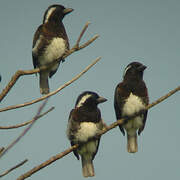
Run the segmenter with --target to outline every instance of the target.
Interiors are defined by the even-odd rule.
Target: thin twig
[[[0,150],[0,155],[1,153],[2,152],[3,152],[5,148],[3,147],[1,147]]]
[[[80,50],[88,46],[93,42],[99,37],[99,35],[95,35],[95,36],[82,45],[78,47],[76,45],[71,49],[68,51],[68,53],[63,56],[64,59],[68,56],[75,52]]]
[[[148,109],[149,109],[157,104],[158,104],[166,99],[170,96],[174,94],[178,91],[180,90],[180,86],[178,86],[178,87],[172,90],[168,93],[160,98],[154,102],[148,105],[147,108]]]
[[[36,114],[33,119],[34,119],[32,123],[26,128],[25,129],[14,141],[7,146],[7,148],[6,148],[1,152],[0,157],[0,158],[5,154],[18,142],[19,142],[22,137],[29,131],[36,121],[40,115],[41,112],[46,104],[48,100],[48,97],[42,104],[39,108]]]
[[[64,151],[55,156],[53,156],[48,160],[38,166],[35,167],[26,173],[17,178],[17,180],[23,180],[29,177],[33,174],[47,166],[59,159],[63,157],[71,152],[76,149],[77,149],[78,145],[77,144]]]
[[[8,174],[12,171],[16,169],[25,164],[28,160],[29,159],[25,159],[25,160],[21,162],[15,166],[11,168],[8,170],[7,170],[1,174],[0,173],[0,178]]]
[[[19,180],[23,180],[29,177],[35,173],[43,168],[44,168],[52,163],[57,160],[62,158],[66,155],[70,153],[74,150],[78,148],[79,146],[80,145],[76,144],[75,145],[56,155],[52,157],[48,160],[37,166],[33,168],[16,179]],[[180,86],[175,89],[171,91],[167,94],[163,96],[151,104],[150,104],[145,108],[148,109],[149,109],[156,105],[160,103],[175,93],[180,90]],[[111,124],[105,128],[95,137],[92,138],[95,138],[102,135],[119,125],[122,125],[127,119],[122,118],[122,119],[119,120]],[[138,115],[143,112],[139,112],[132,116],[138,116]],[[130,116],[129,118],[131,118]]]
[[[91,22],[87,22],[84,27],[80,34],[80,35],[76,43],[77,47],[79,47],[79,42],[80,44],[81,38],[82,38],[90,23]]]
[[[46,95],[34,100],[21,104],[9,106],[4,108],[0,109],[0,113],[1,112],[14,109],[19,108],[33,104],[43,100],[53,95],[54,95],[63,89],[68,86],[72,83],[78,79],[85,73],[93,66],[102,58],[100,57],[96,59],[93,63],[89,65],[81,72],[77,75],[71,80],[67,82],[62,86],[60,87],[56,90]]]
[[[4,130],[8,129],[12,129],[22,127],[32,123],[34,121],[34,117],[32,120],[24,122],[20,124],[9,126],[0,126],[0,129]],[[53,110],[54,110],[55,107],[51,107],[50,109],[43,113],[38,116],[37,119],[41,118],[42,117]]]
[[[62,60],[58,59],[54,61],[53,62],[43,66],[41,68],[37,68],[32,70],[18,70],[12,77],[10,81],[7,85],[3,90],[0,95],[0,102],[1,102],[11,89],[20,77],[24,75],[29,75],[34,74],[47,69],[54,65],[56,63],[61,61]],[[61,59],[64,59],[76,51],[78,51],[86,47],[97,39],[99,36],[97,35],[92,38],[82,45],[80,46],[79,47],[79,43],[81,39],[88,27],[89,23],[86,23],[80,34],[76,43],[73,48],[66,52]]]

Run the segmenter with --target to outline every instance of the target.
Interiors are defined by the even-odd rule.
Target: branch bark
[[[5,148],[3,147],[1,147],[0,150],[0,155],[1,153],[2,152],[3,152]]]
[[[12,88],[19,78],[24,75],[29,75],[34,74],[47,69],[58,61],[61,61],[57,59],[57,60],[40,68],[38,68],[31,70],[18,70],[12,77],[10,81],[6,87],[3,90],[0,95],[0,102],[1,102]],[[85,43],[83,45],[79,46],[80,41],[82,38],[84,34],[88,27],[89,23],[90,22],[86,23],[80,34],[76,43],[73,48],[72,48],[63,55],[62,59],[64,59],[73,53],[82,49],[86,47],[96,40],[99,36],[100,35],[96,35]]]
[[[4,130],[17,128],[25,126],[32,123],[34,121],[34,117],[32,120],[28,121],[25,122],[20,124],[9,126],[0,126],[0,129]],[[39,115],[37,118],[38,119],[42,117],[53,110],[54,110],[55,107],[51,107],[49,110]]]
[[[41,112],[45,106],[48,100],[48,97],[42,104],[39,108],[36,114],[33,119],[32,123],[26,128],[25,129],[14,141],[7,146],[8,147],[4,149],[0,154],[0,158],[8,152],[15,144],[19,142],[22,137],[30,130],[40,115]]]
[[[77,75],[71,80],[66,83],[62,86],[57,89],[58,90],[53,91],[46,95],[36,99],[22,104],[14,105],[3,108],[0,109],[0,112],[6,111],[19,108],[26,106],[31,105],[35,103],[39,102],[51,96],[56,94],[63,89],[68,86],[72,83],[78,79],[85,73],[93,66],[102,58],[100,57],[96,59],[93,63],[88,66],[81,72]]]
[[[78,148],[80,146],[77,144],[73,146],[72,146],[64,151],[56,155],[51,157],[51,158],[39,165],[33,168],[25,173],[16,179],[19,180],[23,180],[29,177],[35,173],[43,168],[44,168],[57,160],[62,158],[66,155],[70,153],[74,150]],[[146,109],[149,109],[156,105],[160,103],[180,90],[180,86],[178,86],[178,87],[168,93],[147,106]],[[97,138],[97,136],[100,136],[106,133],[112,129],[119,125],[121,125],[126,121],[132,117],[128,117],[127,119],[123,118],[111,124],[104,129],[95,137],[92,138]],[[133,117],[136,116],[140,115],[143,112],[139,112],[134,115],[133,116]]]
[[[11,168],[10,169],[5,171],[4,173],[0,174],[0,178],[8,174],[12,171],[16,169],[25,164],[28,160],[29,159],[25,159],[25,160],[21,162],[15,166]]]

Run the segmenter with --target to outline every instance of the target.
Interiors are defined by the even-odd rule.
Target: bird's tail
[[[91,177],[95,175],[94,171],[94,167],[93,164],[92,159],[87,158],[89,159],[82,157],[84,156],[81,157],[82,163],[82,172],[84,177]]]
[[[128,135],[127,133],[127,151],[130,153],[136,153],[138,150],[137,138],[137,134],[133,135]]]
[[[43,94],[48,94],[49,92],[49,88],[48,77],[49,73],[47,72],[40,72],[40,93]]]

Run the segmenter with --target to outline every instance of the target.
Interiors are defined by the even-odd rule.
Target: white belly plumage
[[[88,138],[95,136],[99,130],[98,129],[95,123],[89,122],[83,122],[80,124],[80,128],[75,136],[76,136],[76,140],[81,141],[79,142],[84,142],[88,140]]]
[[[40,64],[43,65],[44,65],[53,61],[54,60],[58,59],[64,54],[66,49],[65,42],[62,38],[54,38],[53,40],[52,38],[50,45],[46,47],[44,52],[43,55],[41,55],[38,59]],[[33,49],[33,53],[36,54],[38,49],[38,46],[41,41],[42,36],[41,38],[40,36],[40,38],[36,43]],[[55,66],[51,69],[55,69],[59,66],[57,65],[53,65]]]
[[[137,112],[138,112],[146,107],[145,106],[145,105],[140,98],[132,93],[131,93],[125,103],[122,111],[122,115],[125,116],[130,116]],[[125,129],[130,131],[132,129],[136,130],[140,128],[143,124],[143,116],[139,116],[133,119],[128,121],[128,123],[124,125],[124,127]]]

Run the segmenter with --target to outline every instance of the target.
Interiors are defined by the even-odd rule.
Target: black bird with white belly
[[[85,91],[78,97],[75,106],[75,108],[71,110],[68,122],[67,130],[67,134],[68,138],[70,141],[72,146],[75,144],[81,144],[79,148],[76,150],[74,150],[74,154],[77,158],[79,161],[79,155],[81,156],[82,166],[82,172],[84,177],[90,177],[94,176],[94,170],[93,161],[98,150],[100,139],[94,139],[89,141],[87,140],[93,137],[99,132],[103,129],[104,125],[101,115],[100,109],[97,107],[99,103],[104,103],[102,102],[108,101],[104,98],[99,96],[97,93],[89,91]]]
[[[115,90],[114,101],[114,106],[117,120],[122,119],[120,118],[131,116],[140,111],[145,109],[149,102],[148,93],[145,83],[143,80],[143,73],[146,68],[147,67],[138,62],[132,62],[125,68],[123,80],[122,82],[118,84]],[[147,110],[145,110],[143,114],[132,119],[128,120],[128,122],[124,124],[119,126],[120,129],[123,135],[125,135],[125,131],[123,130],[126,130],[127,136],[127,151],[130,153],[134,153],[138,151],[137,136],[137,130],[139,136],[144,129],[146,121],[147,115]]]
[[[34,35],[32,52],[33,62],[34,68],[39,68],[44,65],[46,65],[56,60],[60,60],[63,61],[62,57],[67,50],[69,50],[69,44],[68,37],[67,35],[63,24],[62,21],[65,15],[66,15],[73,11],[73,9],[69,8],[65,8],[64,6],[60,5],[51,5],[46,11],[44,15],[43,22],[43,24],[39,26]],[[49,88],[48,77],[52,77],[56,72],[59,66],[60,62],[58,62],[46,70],[39,73],[40,77],[40,90],[41,94],[45,94],[49,93]]]

